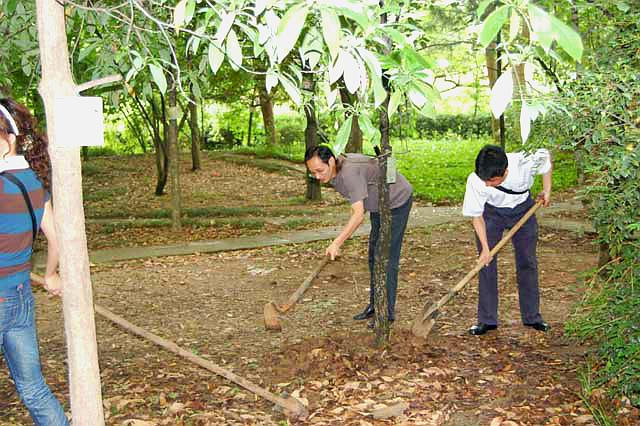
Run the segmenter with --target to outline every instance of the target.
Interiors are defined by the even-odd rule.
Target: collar
[[[14,156],[8,157],[4,159],[0,159],[0,173],[8,170],[16,170],[27,169],[30,167],[24,156],[20,155],[16,155]]]

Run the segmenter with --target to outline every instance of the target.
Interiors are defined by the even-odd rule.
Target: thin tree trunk
[[[267,91],[263,82],[258,82],[258,89],[260,105],[265,131],[266,141],[267,145],[276,146],[277,142],[277,134],[275,125],[275,121],[273,109],[273,103],[272,96]]]
[[[506,146],[506,139],[505,118],[504,113],[499,116],[499,138],[500,146],[504,149]],[[496,55],[497,59],[496,64],[497,78],[500,78],[502,71],[502,65],[500,56],[500,52],[496,49]],[[498,31],[497,38],[497,44],[500,44],[501,32],[502,31]]]
[[[312,97],[308,104],[304,108],[306,120],[305,137],[305,148],[307,149],[318,145],[318,125],[315,110],[315,104]],[[318,201],[321,200],[321,191],[320,182],[308,174],[306,174],[306,200]],[[312,94],[315,92],[315,82],[312,78],[308,77],[304,84]]]
[[[68,355],[71,411],[74,425],[103,426],[104,422],[100,375],[98,360],[92,290],[90,275],[82,196],[80,149],[58,149],[54,129],[59,125],[59,115],[65,112],[55,109],[54,101],[56,97],[79,96],[71,74],[65,25],[64,4],[50,0],[36,0],[37,22],[41,60],[42,78],[39,89],[45,105],[50,156],[52,163],[52,186],[55,203],[54,216],[60,254],[60,273],[64,289],[63,306],[65,333]]]
[[[168,96],[168,134],[169,156],[169,163],[171,178],[171,204],[172,208],[171,212],[172,228],[175,231],[181,231],[181,201],[179,167],[178,124],[178,120],[179,110],[177,106],[177,85],[172,74],[169,74],[169,78],[170,86]]]
[[[391,238],[391,215],[389,193],[389,184],[387,180],[387,171],[388,161],[392,153],[389,136],[389,120],[388,109],[390,98],[388,82],[384,74],[384,85],[387,92],[387,97],[381,106],[380,117],[381,145],[381,154],[378,158],[379,166],[378,194],[379,198],[380,230],[378,243],[375,250],[374,282],[375,322],[375,346],[381,348],[389,345],[390,337],[390,326],[388,314],[388,307],[386,281],[386,273],[388,269]],[[384,53],[388,55],[391,51],[391,40],[385,35],[383,41],[385,45]],[[381,24],[388,22],[386,13],[381,16]],[[384,0],[380,0],[380,5],[384,8]]]
[[[578,185],[584,185],[586,178],[584,167],[584,161],[583,156],[584,154],[582,149],[579,145],[578,147],[574,152],[574,156],[576,167],[577,177],[577,181]],[[572,22],[574,30],[580,35],[579,20],[578,7],[574,4],[572,6]],[[581,78],[582,70],[583,68],[581,62],[576,62],[576,79]]]
[[[488,79],[489,81],[489,88],[492,89],[498,77],[497,57],[496,52],[497,44],[493,42],[485,49],[485,55]],[[495,118],[491,114],[491,119],[492,137],[496,143],[500,143],[500,120]]]
[[[521,140],[521,132],[520,117],[523,106],[523,102],[525,102],[527,98],[526,84],[525,79],[525,66],[523,62],[514,66],[512,70],[512,75],[514,84],[513,97],[513,116],[512,125],[514,137],[512,138],[515,140]],[[520,35],[527,43],[530,37],[530,33],[527,25],[523,25]]]
[[[198,123],[198,102],[202,102],[193,96],[192,102],[189,102],[188,109],[189,107],[189,122],[191,133],[191,147],[192,167],[192,171],[196,171],[201,169],[200,149],[201,143],[201,138]]]
[[[353,114],[353,116],[350,133],[349,140],[345,148],[345,152],[350,153],[362,153],[363,145],[363,139],[362,132],[359,126],[358,118],[358,114]],[[342,103],[351,107],[355,101],[345,88],[340,88],[339,91]]]
[[[252,105],[250,106],[249,113],[248,127],[247,136],[247,146],[251,146],[252,133],[253,127],[253,117],[255,109],[253,103],[253,99],[252,101]]]

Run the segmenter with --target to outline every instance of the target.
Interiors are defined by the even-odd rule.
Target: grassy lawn
[[[451,135],[432,140],[396,140],[392,142],[399,170],[413,185],[416,197],[423,200],[441,204],[459,203],[463,199],[467,176],[474,168],[475,158],[481,147],[492,142],[491,138],[464,139]],[[554,192],[569,188],[576,185],[575,165],[572,156],[568,153],[554,153]],[[298,144],[281,149],[251,148],[243,147],[233,152],[251,154],[261,158],[274,157],[299,162],[303,162],[304,147]],[[535,195],[541,191],[541,179],[537,179],[531,193]],[[367,146],[364,153],[373,155],[373,147]],[[520,148],[515,146],[510,152]]]

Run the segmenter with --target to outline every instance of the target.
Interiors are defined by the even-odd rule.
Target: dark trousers
[[[386,285],[388,300],[388,311],[390,319],[395,319],[395,307],[398,279],[399,265],[402,243],[412,204],[412,196],[401,206],[391,210],[392,217],[391,232],[391,241],[389,257],[389,264],[386,273]],[[374,276],[375,254],[379,240],[380,228],[380,214],[376,212],[370,212],[371,228],[369,239],[368,259],[369,263],[370,279],[370,304],[374,307]]]
[[[538,235],[538,223],[534,214],[512,238],[515,255],[520,310],[522,322],[528,324],[542,321],[539,308],[538,268],[536,250]],[[478,322],[491,325],[498,325],[498,285],[497,254],[488,266],[481,269],[479,276]],[[483,215],[486,226],[489,247],[493,248],[500,240],[505,229],[510,228],[534,205],[534,201],[529,197],[526,201],[513,208],[498,208],[486,203]],[[477,248],[481,250],[480,241],[476,238]]]

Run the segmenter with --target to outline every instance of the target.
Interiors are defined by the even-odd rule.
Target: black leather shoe
[[[363,320],[371,318],[374,315],[375,311],[373,306],[372,305],[368,305],[362,312],[358,314],[353,317],[354,320]]]
[[[468,333],[472,335],[482,335],[491,330],[495,330],[497,329],[497,325],[493,324],[494,325],[490,324],[478,323],[479,324],[473,326],[469,328]]]
[[[533,328],[538,331],[547,332],[551,327],[549,324],[543,321],[541,321],[534,323],[524,324],[525,326]]]
[[[375,318],[371,318],[368,322],[367,324],[367,328],[372,329],[374,328],[375,324]],[[390,324],[393,324],[395,320],[396,319],[390,318],[392,319],[389,319]]]

